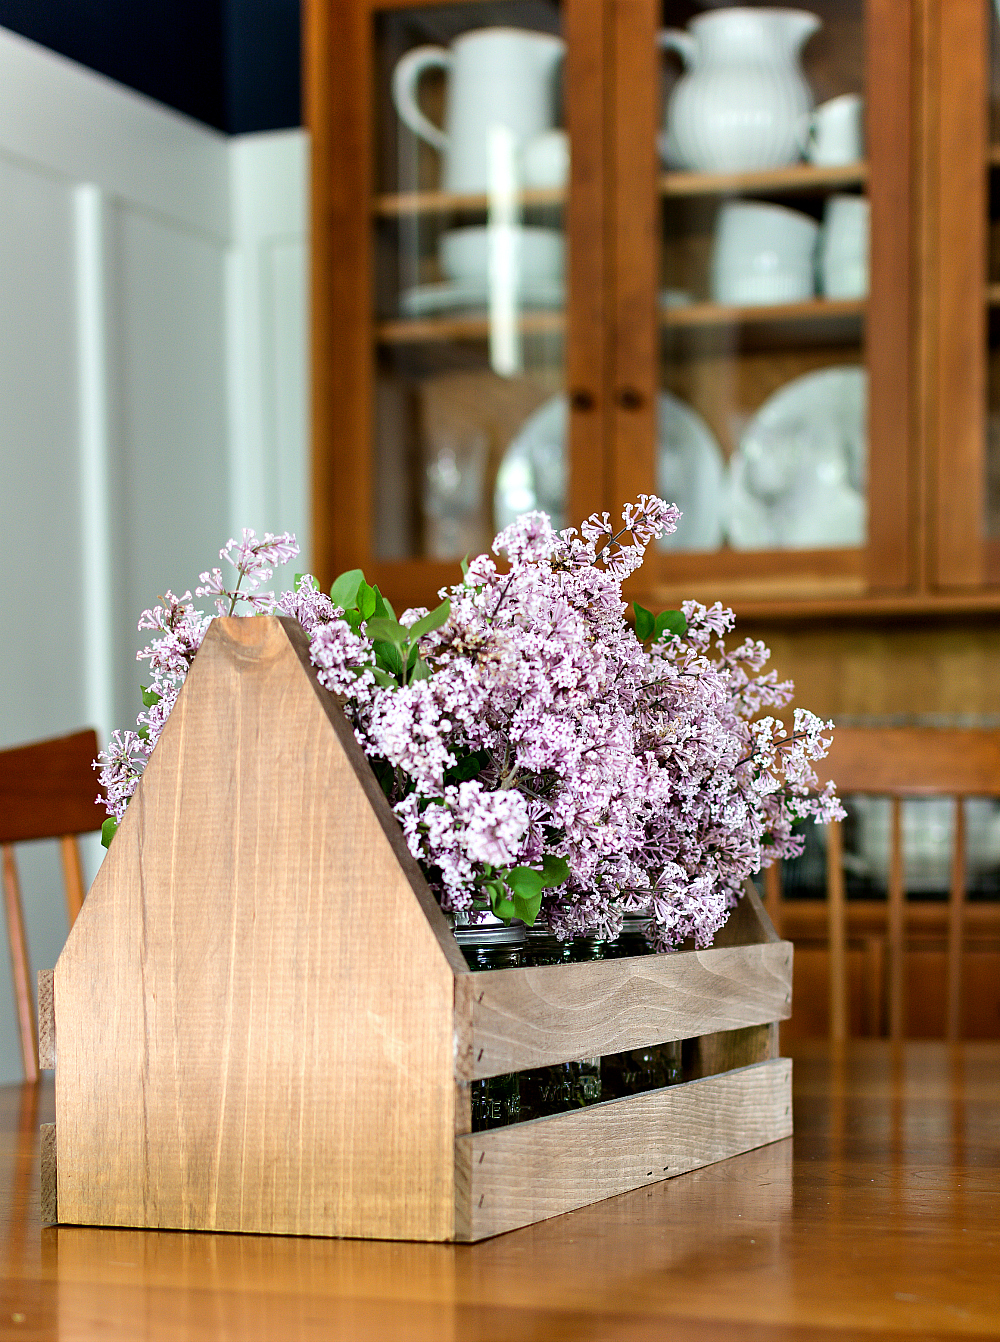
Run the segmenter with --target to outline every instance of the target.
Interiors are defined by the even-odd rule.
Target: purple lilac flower
[[[235,589],[227,589],[220,570],[205,572],[197,594],[214,596],[220,610],[238,600],[297,619],[307,634],[319,681],[338,696],[394,808],[411,850],[445,909],[484,908],[486,884],[516,865],[538,865],[548,855],[564,859],[570,874],[560,887],[545,889],[542,913],[559,935],[617,935],[626,911],[651,914],[655,946],[710,945],[751,872],[802,850],[801,821],[826,822],[844,815],[831,785],[819,791],[813,765],[827,752],[831,725],[798,708],[789,728],[776,715],[791,699],[792,686],[765,670],[768,648],[752,639],[726,649],[734,615],[719,604],[683,603],[687,629],[644,648],[624,618],[623,581],[641,565],[647,546],[676,527],[678,509],[651,495],[625,507],[618,527],[606,513],[591,516],[577,529],[555,530],[541,511],[521,516],[494,539],[493,552],[470,561],[464,581],[439,593],[450,602],[447,620],[418,639],[421,677],[405,677],[378,653],[358,610],[347,616],[306,576],[277,599],[256,591],[274,565],[298,551],[291,536],[257,538],[249,530],[219,553],[238,571]],[[118,733],[100,763],[109,803],[120,817],[207,628],[208,618],[169,593],[139,624],[158,633],[140,656],[151,662],[153,701],[139,720],[146,739]],[[428,613],[418,607],[399,618],[405,632]]]

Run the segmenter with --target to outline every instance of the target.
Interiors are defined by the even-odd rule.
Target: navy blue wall
[[[289,128],[300,124],[300,29],[299,0],[0,0],[1,25],[227,133]]]

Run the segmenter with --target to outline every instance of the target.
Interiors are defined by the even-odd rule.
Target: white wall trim
[[[230,162],[232,244],[226,270],[230,428],[230,528],[235,536],[244,525],[266,531],[294,530],[302,547],[297,569],[310,567],[307,395],[307,323],[308,135],[304,130],[290,130],[232,137]]]
[[[68,180],[92,182],[110,196],[120,196],[154,213],[221,240],[229,238],[229,138],[3,28],[0,32],[0,154],[41,167]]]
[[[102,742],[108,738],[112,727],[113,646],[109,444],[109,394],[107,347],[105,202],[100,188],[91,183],[78,184],[73,193],[74,221],[79,420],[80,516],[81,528],[81,596],[85,613],[83,659],[84,704],[87,721],[97,729]]]

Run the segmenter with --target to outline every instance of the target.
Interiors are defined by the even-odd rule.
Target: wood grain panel
[[[776,1059],[728,1073],[580,1110],[457,1138],[456,1149],[468,1173],[468,1208],[458,1229],[464,1238],[476,1240],[563,1213],[593,1201],[663,1180],[791,1135],[791,1060]]]
[[[311,674],[305,637],[294,623],[258,618],[214,621],[54,973],[59,1062],[56,1077],[60,1217],[71,1222],[282,1233],[445,1238],[451,1234],[455,1088],[453,1076],[453,970],[464,962],[405,845],[401,833],[341,712]]]
[[[978,586],[984,581],[986,348],[984,307],[987,272],[987,220],[988,24],[991,7],[977,0],[940,0],[930,8],[937,17],[937,46],[932,52],[936,90],[932,193],[936,249],[931,256],[935,305],[930,314],[936,328],[933,346],[935,364],[928,410],[934,416],[930,446],[933,583],[943,588]]]
[[[608,5],[590,0],[569,0],[564,6],[566,117],[571,147],[571,175],[567,206],[568,271],[566,367],[565,374],[568,394],[570,471],[567,513],[571,525],[606,507],[604,463],[610,413],[607,362],[609,303],[606,257],[609,222],[607,199],[607,47]]]
[[[367,3],[331,3],[327,0],[307,0],[304,6],[305,110],[311,145],[311,182],[312,542],[315,573],[325,589],[338,571],[366,564],[370,553],[369,536],[373,399],[370,204],[373,180],[372,105],[372,7]]]
[[[106,815],[104,807],[96,801],[99,789],[92,765],[99,748],[95,731],[91,729],[67,736],[0,751],[0,842],[7,844],[100,830]]]
[[[657,141],[660,88],[660,55],[655,41],[661,15],[658,0],[614,0],[610,55],[614,104],[612,140],[613,175],[610,183],[614,304],[611,315],[613,404],[610,443],[612,457],[605,505],[616,515],[622,503],[654,488],[658,346],[657,295],[660,252]]]
[[[54,1014],[54,970],[42,970],[37,974],[38,1046],[38,1064],[40,1069],[53,1069],[56,1065],[55,1019]]]
[[[57,1154],[56,1129],[54,1124],[40,1124],[40,1217],[42,1225],[52,1225],[58,1223],[57,1168]]]
[[[914,256],[912,66],[913,43],[911,5],[894,0],[868,0],[864,7],[866,129],[870,174],[871,229],[867,359],[870,380],[869,417],[869,583],[872,591],[901,591],[916,584],[919,562],[920,529],[915,430]]]
[[[1000,796],[1000,731],[909,727],[865,728],[837,727],[828,755],[816,767],[821,779],[834,779],[841,794],[920,796]]]
[[[455,985],[458,999],[469,996],[470,1037],[455,1061],[460,1077],[472,1079],[600,1054],[615,1053],[656,1043],[782,1019],[790,1015],[792,946],[785,941],[765,945],[715,949],[583,964],[481,972]]]

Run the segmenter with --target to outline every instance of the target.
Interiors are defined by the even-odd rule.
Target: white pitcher
[[[443,154],[442,189],[459,193],[486,192],[489,176],[487,147],[491,128],[499,125],[510,129],[518,147],[554,126],[557,108],[557,81],[565,45],[561,38],[548,34],[512,28],[489,28],[465,32],[448,48],[432,46],[417,47],[399,59],[393,74],[392,91],[396,109],[403,123]],[[448,72],[443,130],[436,126],[420,111],[416,91],[423,72],[437,67]]]
[[[803,10],[732,8],[703,13],[690,21],[687,31],[667,29],[658,34],[661,48],[678,51],[686,67],[668,102],[664,155],[671,165],[698,171],[735,172],[778,167],[797,161],[801,154],[801,127],[814,102],[800,67],[800,52],[808,38],[822,26],[819,17]]]

